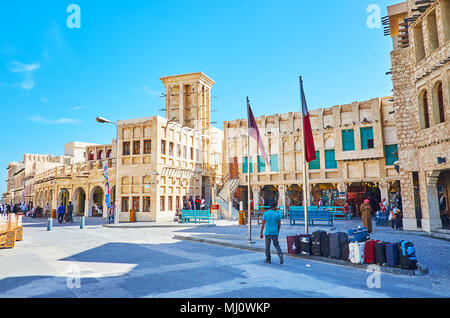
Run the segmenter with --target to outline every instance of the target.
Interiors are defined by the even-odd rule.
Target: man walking
[[[71,201],[69,201],[69,205],[67,207],[67,222],[73,223],[73,208],[74,208]]]
[[[58,217],[58,223],[61,224],[63,222],[64,218],[65,211],[65,207],[62,202],[61,204],[57,211]]]
[[[273,201],[270,204],[270,210],[266,211],[263,216],[260,237],[263,238],[263,231],[265,236],[265,252],[266,256],[265,263],[271,263],[270,245],[272,241],[277,251],[278,255],[280,259],[280,264],[283,264],[283,255],[279,244],[278,237],[281,225],[281,218],[280,213],[276,211],[277,203]]]

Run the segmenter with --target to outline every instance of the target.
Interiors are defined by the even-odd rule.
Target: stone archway
[[[81,187],[77,187],[73,194],[73,203],[75,215],[84,215],[85,213],[86,199],[87,199],[85,190]]]
[[[104,213],[106,206],[104,202],[105,202],[105,193],[102,187],[98,186],[94,186],[96,187],[93,187],[90,194],[89,207],[89,215],[95,217],[102,217]]]

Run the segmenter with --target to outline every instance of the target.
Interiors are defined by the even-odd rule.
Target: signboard
[[[105,201],[108,209],[112,208],[111,207],[110,193],[109,184],[108,166],[108,164],[106,160],[104,163],[104,169],[105,187],[106,194],[105,197]]]
[[[339,199],[346,199],[347,195],[346,196],[346,192],[339,192]]]

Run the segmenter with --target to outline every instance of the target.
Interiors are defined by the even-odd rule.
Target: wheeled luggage
[[[368,264],[374,264],[375,262],[375,244],[377,241],[371,239],[365,242],[364,255],[364,262]]]
[[[299,254],[300,252],[300,241],[298,236],[287,236],[287,241],[288,253],[291,254]]]
[[[343,243],[345,244],[341,244],[341,259],[347,261],[349,261],[349,243]]]
[[[299,235],[300,243],[300,253],[303,255],[307,255],[307,256],[311,255],[311,235],[304,234],[300,234],[302,235]]]
[[[322,235],[320,245],[321,255],[325,257],[330,257],[330,239],[327,233],[324,234],[326,235]]]
[[[330,256],[331,258],[340,259],[341,257],[341,245],[348,242],[348,235],[345,233],[341,232],[337,232],[335,233],[331,233],[329,234],[330,246]]]
[[[413,243],[409,241],[400,241],[398,246],[399,250],[399,257],[400,265],[402,269],[407,269],[411,270],[413,269],[417,269],[417,258],[415,252],[415,247]]]
[[[381,241],[375,243],[375,260],[378,265],[382,265],[386,264],[386,243]]]
[[[398,245],[400,244],[396,243],[388,242],[385,247],[386,259],[386,263],[389,267],[390,266],[394,267],[399,265],[399,254]]]
[[[321,230],[316,230],[318,231],[313,232],[311,238],[311,244],[312,254],[316,256],[320,256],[322,255],[321,244],[323,240],[324,242],[324,237],[327,237],[328,239],[328,236],[326,232]]]
[[[350,242],[349,245],[349,259],[351,263],[358,264],[363,264],[364,262],[364,253],[365,243],[363,242]]]
[[[370,237],[368,230],[366,228],[362,226],[356,226],[351,229],[347,231],[348,236],[351,241],[363,242],[371,238]]]

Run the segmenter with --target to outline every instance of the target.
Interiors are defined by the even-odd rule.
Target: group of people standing
[[[403,230],[403,224],[402,220],[403,216],[401,211],[398,206],[398,202],[394,201],[389,204],[388,203],[385,198],[384,198],[380,204],[380,211],[384,213],[389,213],[388,220],[392,229],[396,229]],[[373,229],[372,226],[372,208],[370,204],[370,200],[366,198],[360,206],[360,210],[363,224],[364,228],[365,226],[368,230],[371,234]]]
[[[74,208],[71,201],[69,201],[69,203],[67,206],[67,210],[66,212],[66,208],[63,203],[58,207],[57,211],[58,219],[58,223],[73,223],[73,210]]]
[[[198,197],[194,200],[192,196],[190,196],[189,199],[186,197],[184,198],[183,207],[184,210],[205,210],[206,208],[205,199],[203,198],[201,199]]]

